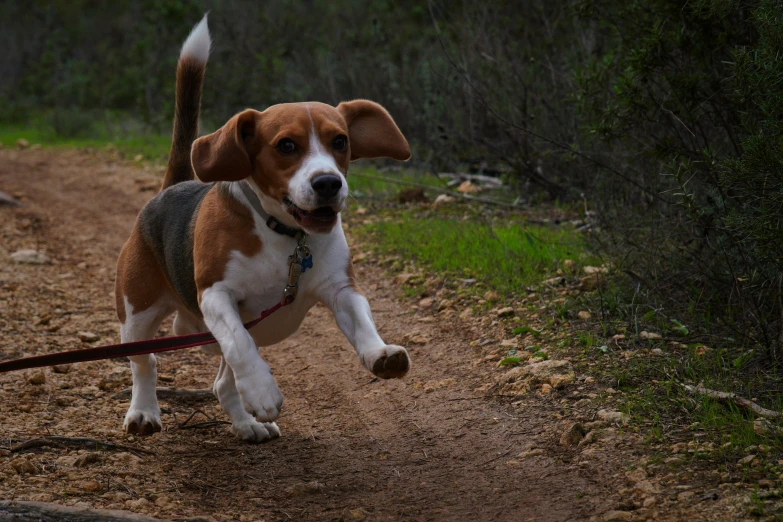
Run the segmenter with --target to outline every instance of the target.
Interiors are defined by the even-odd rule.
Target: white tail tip
[[[206,64],[208,58],[211,42],[207,21],[207,15],[205,14],[201,21],[193,28],[183,45],[180,55],[180,59],[185,58],[192,58]]]

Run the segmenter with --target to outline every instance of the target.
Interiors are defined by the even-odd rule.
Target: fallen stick
[[[18,520],[22,521],[31,520],[43,522],[160,522],[160,519],[145,516],[125,511],[82,508],[70,507],[52,503],[24,501],[0,500],[0,520]]]
[[[371,175],[359,173],[352,173],[353,176],[382,181],[396,184],[414,186],[434,191],[439,193],[461,198],[510,208],[522,208],[522,206],[489,198],[478,196],[474,196],[458,192],[451,190],[424,184],[391,178],[383,176]]]
[[[695,395],[703,395],[725,403],[731,403],[739,407],[752,412],[761,417],[770,418],[779,418],[783,417],[783,413],[764,408],[749,400],[741,397],[733,393],[713,390],[702,387],[698,387],[690,385],[683,385],[686,391]]]
[[[27,440],[15,446],[10,449],[11,453],[15,453],[37,448],[46,447],[60,447],[58,448],[71,447],[89,449],[120,450],[155,455],[153,451],[141,448],[116,444],[105,442],[90,438],[78,437],[50,436]]]
[[[160,399],[176,399],[199,400],[216,400],[212,390],[210,389],[180,389],[168,387],[158,387],[156,390],[157,397]],[[126,399],[131,398],[132,392],[130,387],[112,395],[112,399]]]

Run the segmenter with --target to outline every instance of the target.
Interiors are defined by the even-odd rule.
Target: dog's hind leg
[[[222,356],[220,366],[213,387],[213,391],[224,410],[228,415],[232,423],[231,430],[237,437],[247,442],[257,443],[280,437],[280,432],[276,422],[259,422],[249,413],[245,409],[237,389],[233,372]]]

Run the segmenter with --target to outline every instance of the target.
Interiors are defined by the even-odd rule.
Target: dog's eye
[[[348,143],[347,137],[343,135],[340,135],[333,139],[333,146],[335,150],[340,151],[345,151],[347,147]]]
[[[279,152],[284,155],[289,155],[294,154],[297,150],[296,144],[290,139],[284,138],[278,142],[276,147]]]

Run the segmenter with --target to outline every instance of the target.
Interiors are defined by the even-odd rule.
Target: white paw
[[[146,436],[161,431],[162,427],[159,410],[151,410],[148,411],[131,407],[126,414],[123,426],[125,432],[131,434]]]
[[[263,371],[241,378],[236,378],[236,386],[243,403],[245,410],[259,420],[265,422],[271,422],[278,419],[283,402],[283,396],[277,385],[275,380],[269,371]]]
[[[362,357],[362,362],[365,367],[377,376],[384,379],[395,378],[400,378],[406,375],[410,367],[410,360],[406,349],[400,346],[394,345],[387,345],[379,349],[371,352]]]
[[[259,443],[280,437],[280,431],[275,423],[261,423],[251,419],[250,420],[232,424],[231,431],[235,436],[246,442],[253,443]]]

